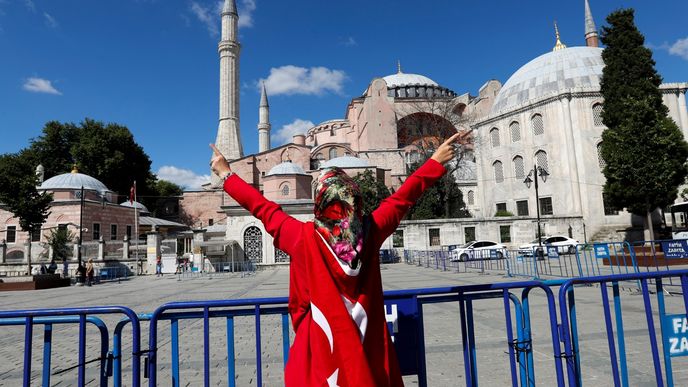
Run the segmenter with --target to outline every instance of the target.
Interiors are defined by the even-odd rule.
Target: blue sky
[[[153,161],[153,171],[162,177],[193,188],[208,175],[209,143],[214,141],[217,127],[219,65],[217,51],[220,22],[218,0],[0,0],[0,153],[15,152],[27,146],[47,121],[79,122],[86,117],[126,125]],[[476,94],[479,87],[490,78],[505,82],[521,65],[551,49],[554,43],[553,21],[557,20],[564,44],[571,46],[584,45],[584,1],[455,1],[365,0],[331,1],[237,0],[240,14],[241,70],[241,126],[245,154],[256,153],[260,79],[267,80],[271,112],[273,145],[280,145],[295,131],[304,131],[310,124],[343,117],[348,102],[362,93],[372,79],[394,73],[399,59],[404,72],[422,74],[461,94]],[[636,8],[636,22],[654,52],[657,68],[667,82],[688,81],[688,1],[589,0],[599,29],[608,13],[623,6]]]

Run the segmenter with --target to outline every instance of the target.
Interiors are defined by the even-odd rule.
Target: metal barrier
[[[673,386],[673,374],[671,360],[672,356],[684,356],[688,355],[688,291],[688,270],[670,271],[611,275],[571,279],[563,283],[559,291],[559,304],[561,319],[562,337],[565,349],[563,356],[566,360],[568,383],[572,386],[582,386],[581,376],[584,372],[581,365],[581,357],[574,289],[574,285],[593,284],[599,285],[601,297],[613,381],[615,386],[629,386],[629,381],[623,313],[619,281],[640,281],[645,316],[656,385],[665,386],[656,334],[655,321],[648,282],[653,279],[655,284],[660,325],[666,382],[668,386]],[[683,302],[683,310],[679,314],[667,315],[664,296],[663,279],[680,277]],[[609,284],[611,284],[613,297],[615,324],[612,325],[609,296]],[[634,352],[638,353],[637,347]]]
[[[460,318],[455,327],[460,336],[465,376],[467,386],[478,385],[478,352],[480,348],[476,334],[475,305],[487,300],[501,300],[504,332],[503,348],[508,357],[511,386],[532,386],[536,384],[533,334],[546,342],[551,338],[551,344],[537,350],[539,357],[549,353],[544,361],[552,365],[553,379],[547,385],[580,386],[585,374],[577,316],[583,312],[576,307],[574,285],[599,285],[613,382],[617,386],[629,386],[628,361],[620,287],[621,282],[639,282],[656,385],[673,385],[672,356],[688,354],[688,270],[643,273],[620,274],[547,281],[532,281],[393,291],[385,292],[385,311],[389,329],[397,351],[403,375],[417,375],[419,387],[427,386],[427,370],[425,344],[424,307],[433,304],[458,304]],[[132,324],[132,386],[140,386],[140,357],[145,356],[144,377],[149,377],[149,385],[166,384],[166,380],[158,380],[158,373],[163,346],[160,340],[161,321],[170,321],[170,379],[173,386],[181,386],[179,322],[186,320],[202,322],[204,386],[211,385],[211,321],[219,319],[223,324],[226,337],[227,381],[229,386],[236,386],[235,321],[236,317],[250,317],[255,341],[256,385],[263,385],[261,321],[265,316],[279,316],[282,362],[287,363],[290,339],[290,327],[286,297],[169,303],[159,307],[153,314],[136,316],[129,308],[115,307],[72,308],[0,312],[0,326],[21,325],[25,327],[23,380],[25,386],[30,385],[33,330],[34,325],[44,325],[43,385],[50,385],[53,324],[79,324],[78,356],[77,364],[52,375],[78,368],[78,385],[84,385],[85,368],[88,363],[100,361],[99,382],[102,386],[108,385],[108,377],[113,376],[113,386],[122,386],[122,357],[123,329]],[[663,283],[672,277],[679,278],[683,297],[679,314],[668,315]],[[537,315],[548,322],[544,331],[533,332],[531,324],[531,296],[534,291],[544,294],[546,312]],[[100,331],[100,349],[98,358],[86,361],[86,323],[94,324]],[[108,329],[97,314],[125,314],[114,329],[112,351],[108,351]],[[140,321],[150,321],[148,351],[140,351]],[[417,254],[425,265],[432,263],[439,269],[445,254]],[[654,318],[659,318],[662,341],[664,375],[662,369]],[[650,295],[649,281],[654,281],[658,314],[654,315]],[[609,293],[611,289],[613,296],[615,325],[613,324]],[[557,298],[552,289],[561,285]],[[560,320],[557,315],[557,299]]]
[[[125,314],[132,323],[132,386],[140,386],[140,324],[137,315],[128,308],[117,306],[103,306],[99,307],[69,308],[6,311],[0,311],[0,326],[21,325],[25,327],[24,341],[23,386],[30,386],[31,379],[33,332],[34,325],[44,325],[44,337],[42,377],[42,386],[50,386],[53,324],[78,324],[79,329],[77,362],[75,366],[53,373],[55,375],[76,368],[78,373],[78,385],[82,387],[85,383],[85,372],[87,364],[96,361],[100,362],[99,382],[101,386],[107,386],[107,378],[111,373],[109,369],[116,358],[108,353],[109,337],[107,328],[103,321],[94,315],[117,314]],[[86,361],[86,323],[94,324],[99,330],[101,340],[100,357]]]

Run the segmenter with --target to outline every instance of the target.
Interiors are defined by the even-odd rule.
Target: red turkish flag
[[[133,204],[134,200],[135,202],[136,190],[136,182],[134,181],[133,185],[130,189],[130,198],[129,196],[130,204],[134,205]]]

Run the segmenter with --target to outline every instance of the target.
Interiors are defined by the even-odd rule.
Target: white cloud
[[[50,27],[51,28],[57,28],[58,26],[58,24],[54,17],[53,17],[49,14],[46,12],[44,12],[45,22],[46,26]]]
[[[35,12],[36,10],[36,8],[34,2],[31,0],[25,0],[24,2],[26,6],[30,11]]]
[[[34,77],[32,77],[27,79],[23,85],[23,89],[27,91],[39,93],[45,93],[49,94],[62,95],[62,93],[55,88],[52,84],[50,80]]]
[[[198,2],[192,1],[190,9],[192,13],[196,16],[199,21],[204,24],[211,36],[215,37],[219,36],[220,13],[217,9],[221,10],[222,6],[222,2],[216,3],[215,7],[209,6],[201,6]]]
[[[352,37],[350,36],[343,41],[343,45],[348,47],[352,47],[357,45],[357,43],[355,39]]]
[[[162,166],[156,174],[158,178],[169,181],[188,189],[200,189],[203,184],[210,182],[210,175],[196,175],[192,170],[178,168],[174,166]]]
[[[239,16],[238,25],[239,28],[248,27],[253,27],[253,19],[252,15],[256,8],[256,0],[242,0],[240,7],[239,5],[237,11]]]
[[[271,95],[287,94],[286,95],[300,94],[311,95],[320,95],[327,91],[338,93],[342,93],[342,84],[347,77],[344,71],[338,70],[333,70],[323,67],[311,67],[310,69],[291,65],[287,65],[277,68],[271,68],[270,73],[267,79],[260,79],[257,84],[259,88],[263,81]]]
[[[313,127],[314,123],[309,120],[296,119],[291,123],[285,125],[272,135],[272,139],[275,140],[275,143],[283,144],[291,140],[294,135],[299,134],[305,134],[307,130]]]
[[[668,50],[670,54],[679,56],[688,61],[688,37],[685,38],[679,39],[670,46]]]

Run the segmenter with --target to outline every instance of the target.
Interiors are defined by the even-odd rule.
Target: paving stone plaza
[[[179,278],[171,275],[160,278],[150,276],[100,284],[92,287],[72,287],[47,290],[0,293],[1,310],[106,305],[122,305],[141,313],[151,312],[164,303],[176,301],[270,297],[286,296],[288,292],[288,268],[264,269],[249,277],[234,274],[212,277]],[[425,342],[429,386],[453,386],[466,384],[462,349],[458,302],[424,305]],[[577,287],[575,291],[580,339],[580,357],[584,385],[607,386],[613,383],[599,287]],[[506,341],[504,310],[502,299],[474,301],[475,332],[477,344],[477,366],[480,385],[501,386],[511,383]],[[655,382],[642,297],[630,288],[621,291],[630,382],[634,386],[654,386]],[[448,272],[398,263],[383,266],[382,274],[385,290],[407,289],[477,284],[521,280],[525,278],[509,278],[500,273]],[[543,293],[535,290],[531,306],[535,380],[538,385],[548,386],[556,384],[547,309]],[[203,320],[180,321],[180,386],[203,385]],[[279,386],[283,384],[281,326],[279,316],[266,316],[261,319],[262,350],[262,381],[264,386]],[[252,317],[236,317],[235,322],[236,386],[256,386],[255,328]],[[0,335],[0,386],[13,386],[22,383],[24,327],[1,327]],[[54,374],[77,364],[78,330],[76,326],[54,326],[52,368]],[[211,359],[211,385],[227,385],[226,327],[223,319],[215,319],[210,323]],[[158,385],[171,385],[169,323],[162,322],[159,329]],[[42,326],[34,327],[32,385],[40,385],[43,335]],[[130,330],[125,329],[123,352],[123,385],[131,385]],[[688,385],[688,368],[685,358],[673,358],[675,385]],[[51,385],[65,386],[76,385],[77,373],[74,369],[51,376]],[[98,338],[94,329],[89,326],[86,361],[97,358]],[[665,297],[668,313],[680,312],[683,299],[678,296]],[[98,361],[87,364],[87,385],[97,385]],[[142,348],[148,348],[148,322],[142,322]],[[108,327],[113,327],[120,317],[102,316]],[[406,376],[405,385],[418,385],[415,376]],[[656,312],[656,297],[650,296]],[[659,336],[658,318],[654,326]]]

